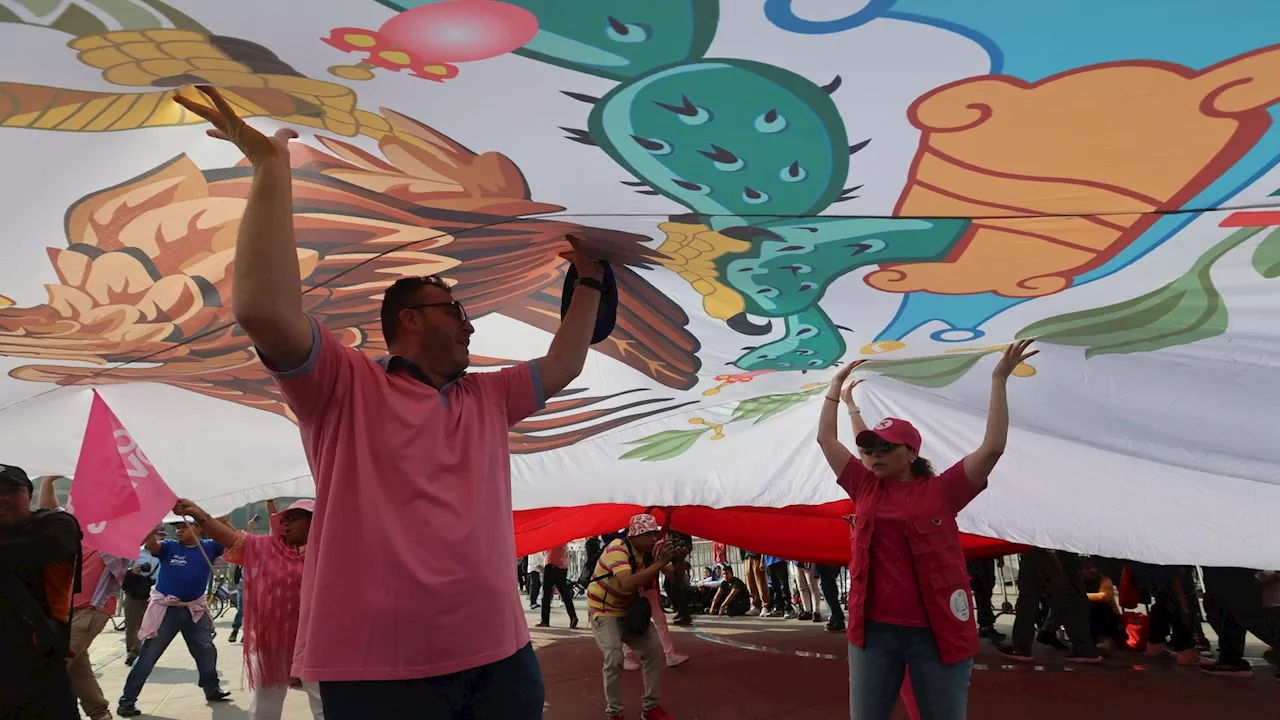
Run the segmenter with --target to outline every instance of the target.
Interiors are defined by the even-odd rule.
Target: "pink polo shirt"
[[[380,363],[345,345],[313,319],[314,338],[311,356],[298,370],[272,374],[297,419],[317,492],[302,583],[302,602],[293,673],[307,681],[396,680],[446,675],[506,659],[530,642],[520,598],[510,578],[516,559],[512,513],[508,428],[544,406],[536,364],[524,363],[500,371],[470,374],[438,391],[423,381],[417,367],[399,357]]]

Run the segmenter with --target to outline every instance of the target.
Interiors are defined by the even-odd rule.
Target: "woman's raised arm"
[[[991,394],[985,436],[980,447],[964,459],[964,469],[969,481],[979,488],[985,487],[989,475],[1005,450],[1009,423],[1009,416],[1006,387],[1009,376],[1018,365],[1039,352],[1027,350],[1033,340],[1023,340],[1008,346],[993,372]]]
[[[846,381],[853,369],[864,362],[860,360],[845,365],[833,377],[825,395],[816,438],[833,472],[840,476],[852,458],[852,452],[838,440],[838,424],[837,413],[842,395],[847,395],[851,406],[851,387],[859,381],[850,382],[848,389],[844,388]],[[859,420],[855,420],[856,427]]]

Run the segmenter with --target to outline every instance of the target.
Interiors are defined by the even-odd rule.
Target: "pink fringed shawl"
[[[288,687],[291,677],[290,670],[299,627],[300,595],[304,563],[305,548],[295,548],[286,543],[282,535],[257,536],[241,533],[238,543],[225,554],[228,561],[242,565],[244,569],[243,582],[244,621],[243,644],[245,673],[249,687]]]

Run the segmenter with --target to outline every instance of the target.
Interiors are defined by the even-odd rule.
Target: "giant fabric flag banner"
[[[307,310],[365,354],[386,352],[377,316],[381,291],[399,275],[442,275],[476,322],[472,371],[481,372],[543,354],[558,323],[567,232],[614,266],[621,306],[613,336],[593,347],[583,376],[511,432],[515,501],[524,549],[609,527],[622,508],[679,507],[673,518],[747,546],[800,548],[820,534],[824,557],[847,552],[847,504],[813,439],[824,392],[836,365],[863,358],[858,399],[869,421],[901,416],[923,431],[923,455],[945,468],[981,443],[991,370],[1002,345],[1035,337],[1041,352],[1009,380],[1013,430],[990,487],[959,516],[962,529],[977,536],[1154,561],[1275,567],[1280,556],[1280,451],[1273,415],[1280,402],[1280,126],[1280,4],[1253,0],[1083,0],[1073,3],[930,0],[298,0],[199,2],[192,0],[0,0],[0,187],[5,219],[0,256],[0,459],[45,474],[71,471],[93,388],[99,388],[177,491],[218,512],[251,500],[313,490],[292,415],[230,315],[233,248],[252,173],[234,147],[205,137],[206,124],[171,101],[211,83],[257,128],[292,127],[296,234]]]

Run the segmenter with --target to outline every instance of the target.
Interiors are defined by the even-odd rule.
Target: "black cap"
[[[0,486],[7,486],[25,488],[29,494],[34,494],[34,487],[32,482],[24,470],[16,466],[0,464]]]
[[[614,274],[608,262],[599,261],[604,271],[604,277],[600,282],[602,289],[591,344],[599,343],[608,337],[615,327],[618,304],[618,292]],[[566,271],[564,287],[562,293],[561,320],[566,315],[578,281],[578,273],[571,264]]]

